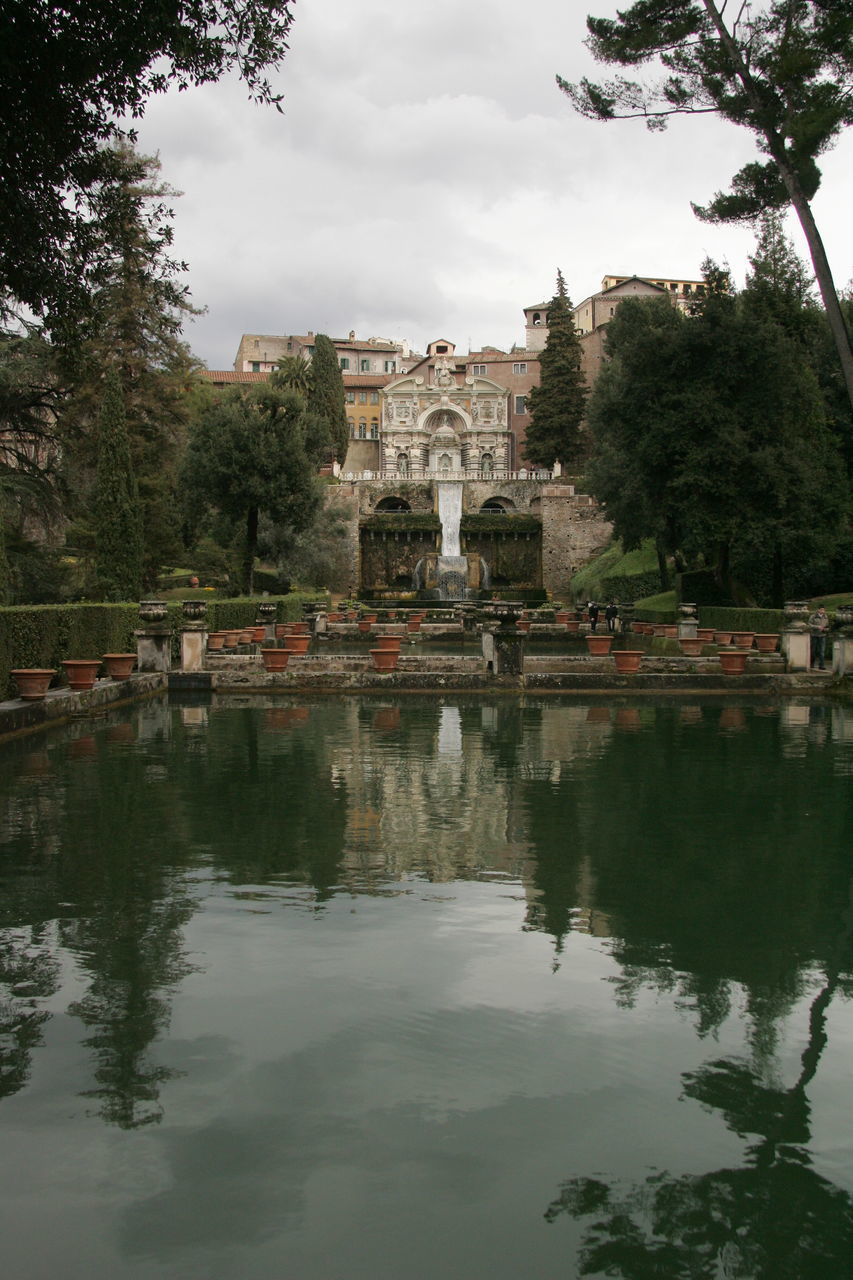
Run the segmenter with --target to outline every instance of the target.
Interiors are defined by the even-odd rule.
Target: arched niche
[[[509,511],[515,510],[515,505],[511,499],[500,496],[492,496],[485,501],[481,506],[480,510],[483,512],[498,513],[505,513]]]
[[[382,512],[406,512],[411,510],[410,503],[405,499],[395,495],[382,498],[378,501],[374,509],[377,513]]]

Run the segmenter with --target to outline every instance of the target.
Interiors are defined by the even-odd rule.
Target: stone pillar
[[[137,645],[137,668],[140,673],[158,672],[167,673],[171,671],[171,631],[152,627],[134,632]]]
[[[832,673],[836,676],[853,675],[853,628],[844,628],[844,629],[834,637],[832,647]]]
[[[493,631],[484,630],[482,645],[486,665],[493,675],[519,675],[523,673],[524,642],[525,638],[523,633],[514,633],[507,630],[500,629]]]
[[[208,634],[206,627],[193,626],[182,629],[181,636],[181,670],[185,672],[198,672],[203,670]]]
[[[788,671],[809,671],[811,667],[811,657],[810,634],[807,627],[803,624],[794,623],[789,627],[784,629],[781,634],[781,650]]]
[[[697,605],[690,603],[683,603],[678,606],[677,639],[687,638],[692,639],[697,638],[698,622],[698,614]]]

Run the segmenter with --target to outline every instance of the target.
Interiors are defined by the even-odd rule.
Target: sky
[[[650,133],[641,121],[598,123],[578,116],[554,79],[606,78],[584,45],[586,12],[609,17],[617,7],[608,0],[474,0],[297,0],[289,51],[272,82],[284,94],[283,113],[252,103],[236,76],[196,90],[154,98],[138,128],[141,150],[160,155],[162,179],[184,194],[175,203],[175,253],[190,265],[186,276],[195,304],[207,310],[184,333],[196,355],[211,369],[231,368],[242,333],[314,333],[405,339],[419,352],[434,338],[448,338],[463,352],[491,344],[505,350],[524,341],[524,308],[552,297],[559,267],[575,304],[599,288],[604,274],[698,279],[705,256],[730,264],[736,284],[742,284],[755,238],[749,228],[703,224],[693,216],[689,201],[705,202],[757,153],[751,133],[711,117],[674,118],[665,133]],[[853,201],[853,130],[822,160],[823,184],[812,205],[839,288],[853,277],[850,230]],[[787,224],[797,252],[808,257],[799,226],[791,214]]]

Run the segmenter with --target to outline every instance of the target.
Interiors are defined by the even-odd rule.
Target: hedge
[[[61,674],[63,658],[97,658],[107,652],[135,652],[134,630],[140,626],[137,603],[29,605],[0,607],[0,698],[16,697],[15,686],[10,674],[13,669],[29,667],[54,668]],[[210,630],[244,627],[255,622],[259,597],[209,600],[207,620]],[[318,593],[294,592],[285,597],[271,598],[276,605],[277,621],[298,620],[302,615],[303,603],[318,599]],[[180,602],[168,602],[168,622],[176,637],[183,617]],[[54,683],[62,682],[58,675]]]
[[[782,610],[774,609],[744,608],[713,606],[699,606],[700,625],[722,630],[743,631],[768,634],[781,631],[784,625],[784,614]]]
[[[491,511],[464,514],[461,518],[461,533],[483,533],[500,534],[541,533],[542,523],[539,517],[526,513],[511,513],[501,514]]]

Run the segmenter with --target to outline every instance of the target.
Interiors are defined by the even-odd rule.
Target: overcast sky
[[[247,102],[245,87],[235,80],[153,100],[139,130],[142,150],[160,153],[163,179],[185,194],[175,203],[176,251],[190,266],[188,279],[196,305],[208,308],[186,331],[192,349],[211,368],[231,368],[241,333],[321,333],[406,338],[420,351],[435,337],[449,338],[462,352],[488,344],[507,348],[524,340],[522,309],[551,297],[559,266],[575,304],[597,289],[608,273],[695,278],[706,255],[728,261],[741,284],[753,235],[745,228],[708,226],[694,218],[689,201],[704,202],[756,153],[750,133],[705,116],[674,120],[664,134],[649,133],[640,120],[600,124],[579,118],[554,83],[556,72],[570,80],[602,74],[583,45],[586,12],[608,15],[617,7],[605,0],[429,0],[296,0],[291,45],[275,83],[285,96],[283,113]],[[839,288],[853,276],[850,235],[853,200],[853,132],[821,162],[825,180],[813,204]],[[788,219],[793,240],[803,257],[806,251],[796,221]]]

